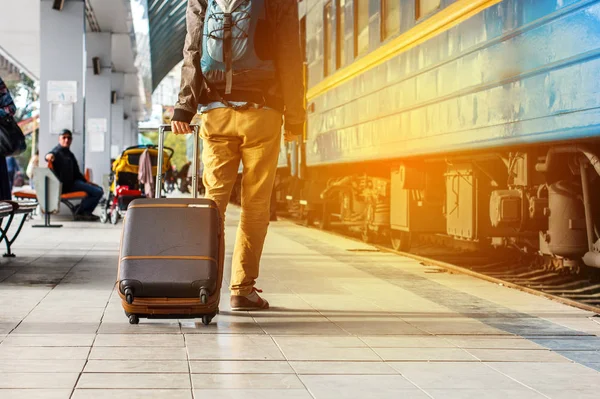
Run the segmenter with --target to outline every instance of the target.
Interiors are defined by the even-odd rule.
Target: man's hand
[[[190,124],[185,122],[177,121],[172,121],[171,124],[172,132],[176,134],[188,134],[192,133],[192,130]]]
[[[291,132],[292,131],[286,130],[284,132],[284,141],[287,142],[292,142],[297,140],[300,136],[301,135],[296,135]]]
[[[47,162],[54,162],[55,158],[53,154],[47,154],[45,159],[46,159]]]

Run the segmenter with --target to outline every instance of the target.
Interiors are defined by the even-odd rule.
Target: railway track
[[[515,250],[495,250],[491,253],[480,250],[459,250],[430,243],[418,243],[411,248],[410,252],[396,251],[390,246],[379,243],[370,243],[379,250],[405,256],[420,261],[424,266],[435,267],[447,271],[468,275],[508,287],[551,299],[558,302],[596,313],[600,318],[600,270],[584,269],[579,274],[565,274],[534,267],[534,256],[525,256]],[[341,231],[334,227],[326,230],[329,233],[363,242],[358,236]],[[308,226],[297,219],[284,215],[283,219],[311,228],[318,229],[318,226]]]
[[[438,267],[455,272],[469,275],[498,284],[548,298],[575,307],[596,313],[600,315],[600,277],[597,271],[585,271],[580,274],[565,274],[533,268],[529,262],[519,259],[512,259],[508,261],[494,262],[494,256],[489,256],[486,263],[483,256],[478,258],[477,262],[470,261],[469,256],[461,260],[455,255],[448,257],[453,259],[444,260],[444,256],[427,255],[419,254],[424,248],[416,247],[414,251],[408,252],[395,251],[389,247],[375,244],[378,249],[417,259],[425,265]]]

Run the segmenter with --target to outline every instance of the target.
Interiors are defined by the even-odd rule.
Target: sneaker
[[[75,214],[74,220],[77,221],[88,221],[87,215],[83,214]]]
[[[262,293],[262,290],[257,289],[253,288],[252,292],[246,296],[238,295],[232,295],[230,299],[231,311],[246,311],[261,310],[265,310],[269,308],[269,303],[258,295],[258,292]]]

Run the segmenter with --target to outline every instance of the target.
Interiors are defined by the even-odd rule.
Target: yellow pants
[[[244,166],[241,184],[241,217],[237,232],[233,256],[230,289],[232,295],[246,295],[251,292],[259,273],[259,264],[269,223],[271,194],[273,189],[281,136],[282,115],[277,111],[266,109],[252,109],[237,111],[230,108],[216,108],[202,115],[202,125],[201,134],[203,141],[202,160],[204,164],[203,181],[206,191],[205,196],[215,201],[219,208],[223,220],[232,189],[236,181],[240,160]],[[224,259],[224,244],[221,256]]]

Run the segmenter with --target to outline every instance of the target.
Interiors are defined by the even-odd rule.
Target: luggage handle
[[[155,194],[155,198],[161,198],[162,190],[162,169],[164,161],[164,146],[165,132],[172,132],[171,125],[162,125],[159,128],[158,147],[157,176]],[[190,125],[194,130],[193,134],[194,140],[192,167],[192,182],[193,198],[198,198],[198,168],[199,146],[199,125]]]

